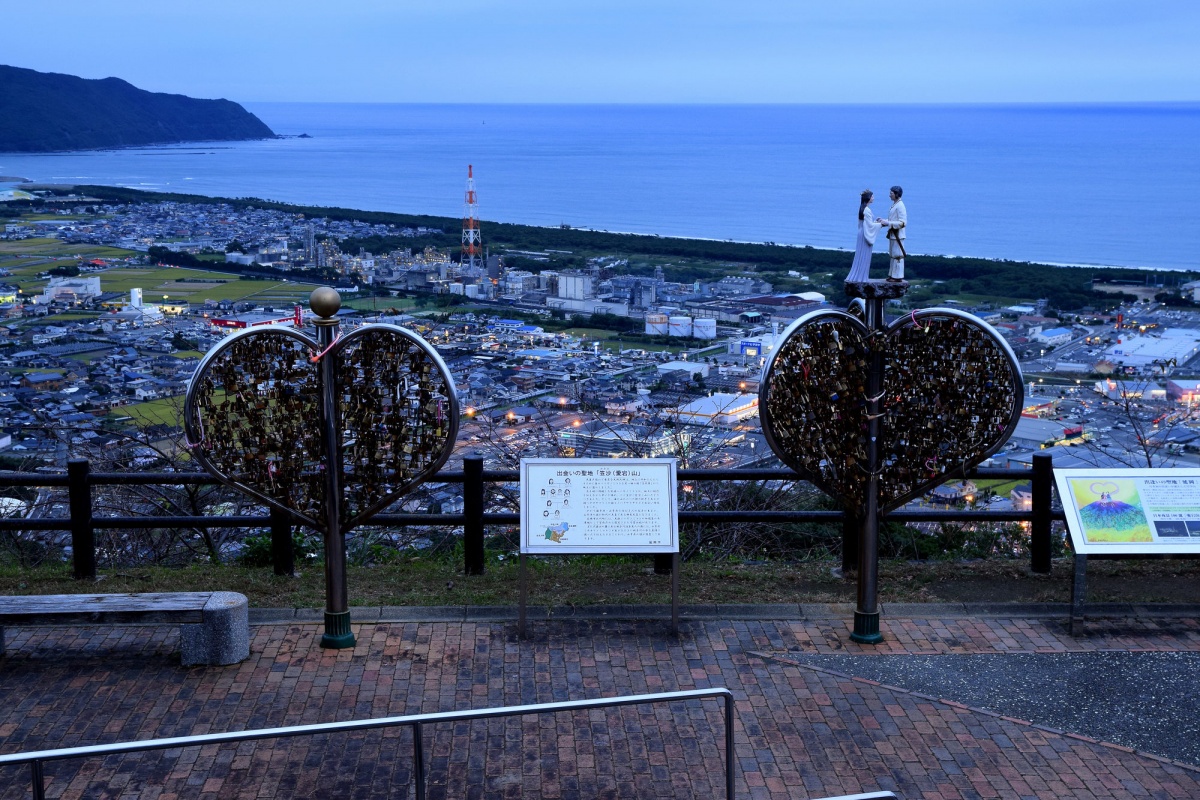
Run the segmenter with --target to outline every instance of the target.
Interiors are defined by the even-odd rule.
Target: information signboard
[[[547,458],[521,460],[521,553],[537,555],[583,553],[677,553],[679,549],[676,496],[676,460],[672,458],[643,459],[581,458]]]
[[[1083,555],[1107,554],[1184,553],[1200,553],[1200,469],[1055,469],[1056,483],[1076,553]]]

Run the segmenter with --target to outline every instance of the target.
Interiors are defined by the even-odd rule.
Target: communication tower
[[[477,212],[477,200],[472,165],[469,165],[465,196],[461,259],[462,267],[474,275],[481,267],[481,242]]]

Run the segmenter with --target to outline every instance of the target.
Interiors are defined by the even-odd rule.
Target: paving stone
[[[0,748],[5,753],[107,742],[570,699],[725,686],[735,694],[737,797],[783,800],[891,789],[903,798],[988,798],[1200,797],[1200,769],[970,707],[799,663],[802,654],[896,655],[1125,652],[1200,653],[1200,624],[1194,616],[1088,619],[1074,638],[1056,618],[884,617],[884,643],[874,647],[850,642],[848,615],[824,618],[691,620],[673,637],[659,620],[530,618],[529,639],[520,641],[510,620],[355,622],[356,647],[340,651],[320,649],[321,623],[302,619],[253,627],[250,659],[232,666],[184,668],[177,661],[178,632],[171,626],[9,628],[9,655],[0,662]],[[723,716],[719,702],[695,702],[428,726],[423,735],[430,798],[723,798]],[[47,765],[48,797],[411,797],[413,735],[406,729],[174,750]],[[0,799],[26,797],[28,770],[0,769]]]
[[[466,608],[462,606],[387,606],[380,609],[379,621],[390,622],[425,621],[450,622],[466,621]]]
[[[736,605],[717,605],[712,613],[713,617],[725,619],[793,619],[802,618],[799,606],[795,604],[738,604]]]

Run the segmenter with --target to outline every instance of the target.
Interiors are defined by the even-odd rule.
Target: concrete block
[[[249,657],[249,619],[247,598],[240,593],[224,592],[213,592],[203,610],[203,619],[201,623],[181,626],[181,641],[182,661],[184,666],[203,665],[229,665],[238,663]]]

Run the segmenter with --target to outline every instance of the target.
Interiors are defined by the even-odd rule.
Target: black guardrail
[[[289,575],[295,570],[291,533],[293,522],[283,513],[275,510],[263,515],[196,516],[95,516],[93,487],[111,485],[209,485],[219,483],[206,473],[152,472],[126,473],[92,472],[88,460],[71,459],[65,474],[0,472],[0,490],[10,487],[66,487],[68,497],[69,517],[12,518],[0,519],[0,531],[70,531],[75,578],[96,578],[96,529],[198,528],[270,528],[273,563],[276,574]],[[462,483],[464,504],[463,514],[423,513],[379,513],[368,524],[382,527],[411,525],[463,527],[465,569],[468,575],[484,574],[484,533],[487,526],[520,524],[519,512],[485,512],[486,485],[520,483],[518,470],[484,470],[482,457],[467,456],[462,471],[443,471],[431,477],[430,483]],[[1032,572],[1050,573],[1052,523],[1065,517],[1052,506],[1053,468],[1050,454],[1035,454],[1032,469],[976,469],[965,476],[970,479],[1030,480],[1033,504],[1029,511],[897,510],[886,515],[887,520],[899,522],[1030,522],[1030,558]],[[851,517],[842,511],[700,510],[677,510],[679,524],[732,523],[835,523],[843,525],[843,563],[852,566],[856,563],[856,538]],[[797,481],[802,479],[789,468],[758,468],[750,469],[680,469],[676,476],[681,483],[712,481]],[[669,558],[656,560],[656,572],[669,571]]]

